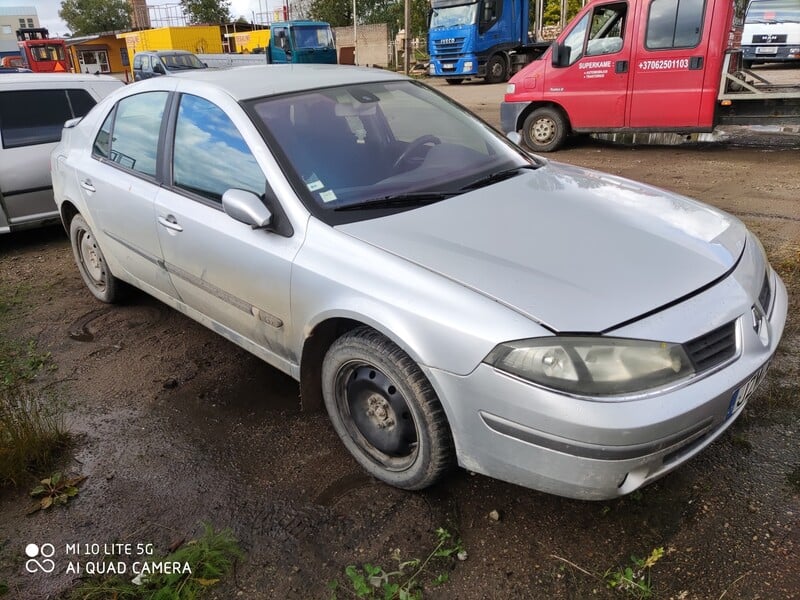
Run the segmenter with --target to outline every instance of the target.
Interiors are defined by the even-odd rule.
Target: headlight
[[[515,93],[515,89],[516,87],[514,83],[509,83],[508,85],[507,83],[506,94],[513,94]]]
[[[558,336],[560,337],[531,339],[500,344],[486,357],[485,362],[502,371],[553,389],[583,396],[612,396],[640,392],[664,386],[692,375],[695,371],[683,347],[679,344],[617,338]]]

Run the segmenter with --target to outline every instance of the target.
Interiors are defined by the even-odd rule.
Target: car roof
[[[143,51],[135,53],[137,54],[146,54],[162,56],[173,55],[189,55],[194,53],[188,51],[182,50],[159,50],[157,51]]]
[[[80,74],[68,73],[11,73],[4,75],[2,80],[4,84],[17,84],[24,86],[48,82],[49,83],[70,84],[87,83],[109,81],[114,81],[122,83],[119,79],[109,75]]]
[[[173,76],[181,80],[189,79],[223,89],[235,99],[240,101],[260,97],[334,86],[409,79],[403,75],[381,69],[325,64],[274,64],[272,65],[250,65],[218,70],[200,70],[178,73]]]

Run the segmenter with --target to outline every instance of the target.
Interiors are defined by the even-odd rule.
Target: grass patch
[[[205,524],[203,534],[162,559],[149,560],[151,574],[138,577],[138,585],[120,575],[96,577],[85,581],[72,591],[68,597],[72,600],[193,600],[200,598],[211,588],[219,582],[231,571],[236,560],[241,558],[243,554],[230,530],[215,531],[211,525]],[[155,574],[160,570],[158,565],[181,565],[168,574]]]
[[[36,342],[32,340],[25,342],[8,339],[4,336],[0,341],[0,389],[13,389],[25,382],[33,380],[37,374],[48,367],[51,356],[49,352],[42,352],[38,350]]]
[[[40,474],[48,472],[58,461],[68,446],[69,438],[65,429],[61,412],[57,405],[49,399],[34,395],[31,391],[19,386],[12,389],[0,387],[0,485],[17,484],[29,474]]]

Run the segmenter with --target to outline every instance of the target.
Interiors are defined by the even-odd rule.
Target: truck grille
[[[697,373],[707,370],[724,362],[735,355],[736,349],[735,320],[697,338],[686,343],[685,348],[694,366]]]
[[[454,57],[462,53],[465,37],[458,37],[456,38],[449,38],[442,40],[435,40],[434,45],[436,53],[440,58],[445,59],[449,57]]]

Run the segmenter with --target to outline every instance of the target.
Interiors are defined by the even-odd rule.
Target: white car
[[[59,218],[53,198],[49,160],[50,154],[60,138],[65,121],[86,115],[99,100],[124,85],[121,81],[109,76],[42,73],[4,74],[0,79],[0,233],[58,222]]]
[[[399,488],[418,489],[435,483],[453,465],[570,498],[605,499],[627,494],[665,474],[704,449],[738,417],[764,374],[783,332],[788,295],[756,238],[735,218],[693,200],[619,178],[532,157],[453,102],[419,82],[386,71],[319,65],[246,67],[152,79],[114,93],[79,123],[70,123],[52,157],[54,190],[80,273],[94,296],[113,303],[129,283],[165,302],[299,380],[305,406],[325,406],[342,442],[369,473]]]

